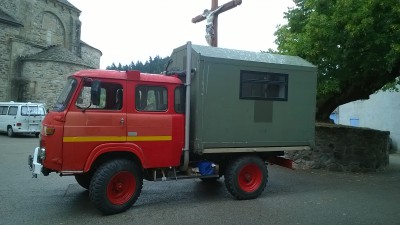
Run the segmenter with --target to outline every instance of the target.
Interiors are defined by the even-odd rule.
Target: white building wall
[[[338,124],[366,127],[379,130],[390,131],[390,137],[391,137],[394,149],[398,150],[400,146],[400,92],[383,92],[381,91],[370,96],[370,99],[366,100],[360,100],[342,105],[338,109],[338,114],[337,118]]]

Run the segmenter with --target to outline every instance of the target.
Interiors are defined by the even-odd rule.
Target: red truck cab
[[[62,174],[71,174],[88,172],[95,161],[100,155],[125,154],[134,156],[143,168],[178,166],[183,146],[184,136],[184,116],[180,98],[183,90],[181,80],[175,77],[149,74],[142,74],[138,71],[123,72],[103,70],[87,70],[78,72],[69,78],[66,86],[53,109],[49,113],[43,122],[43,132],[40,148],[51,149],[43,161],[43,166],[50,171],[56,171]],[[98,98],[99,102],[95,106],[90,100],[95,87],[91,84],[96,84],[99,92]]]

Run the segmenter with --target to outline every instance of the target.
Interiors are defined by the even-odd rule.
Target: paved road
[[[109,216],[103,216],[89,203],[88,192],[75,183],[74,177],[62,177],[52,174],[48,177],[41,176],[37,179],[32,179],[27,164],[27,157],[37,144],[38,138],[28,136],[12,138],[0,134],[0,224],[14,224],[18,225],[29,224],[74,224],[96,225],[101,224],[141,224],[146,225],[159,224],[184,225],[261,224],[306,224],[325,224],[396,225],[400,224],[400,154],[393,154],[390,159],[391,165],[386,171],[378,173],[357,174],[351,173],[340,173],[317,170],[291,170],[275,166],[269,166],[270,179],[266,190],[259,199],[244,201],[235,201],[226,190],[222,180],[214,184],[206,184],[198,180],[187,180],[163,182],[145,182],[142,193],[137,202],[130,210],[120,214]]]

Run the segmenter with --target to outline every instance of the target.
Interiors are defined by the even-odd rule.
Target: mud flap
[[[277,156],[275,157],[269,157],[267,158],[267,162],[271,164],[272,165],[274,164],[291,169],[293,169],[293,162],[292,160],[281,157],[277,157]]]

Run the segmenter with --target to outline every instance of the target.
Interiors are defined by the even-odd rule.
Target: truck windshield
[[[71,78],[68,78],[67,83],[63,89],[60,95],[53,108],[54,111],[63,111],[66,107],[72,96],[73,92],[74,92],[77,85],[77,81],[73,78],[69,77]]]

